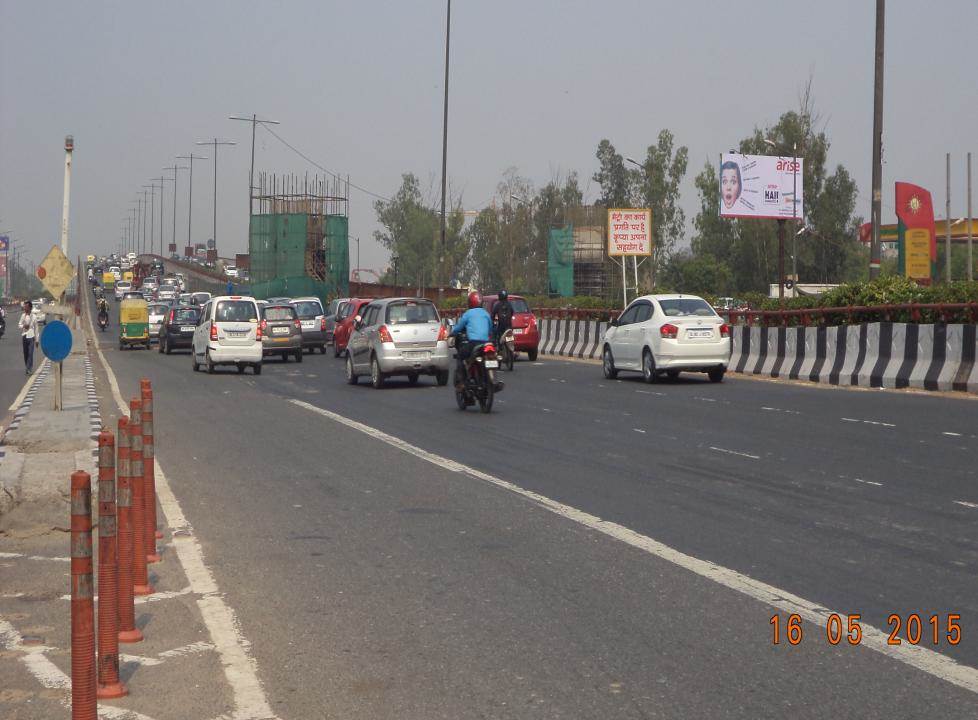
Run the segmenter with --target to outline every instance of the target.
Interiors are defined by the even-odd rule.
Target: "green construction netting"
[[[290,297],[317,296],[325,306],[331,294],[329,284],[307,276],[292,276],[294,277],[278,278],[272,280],[259,282],[251,282],[250,291],[253,296],[259,299],[266,299],[270,297]]]
[[[333,293],[339,296],[347,296],[349,292],[349,279],[350,275],[349,254],[348,217],[336,215],[327,215],[326,220],[326,229],[325,248],[327,268],[327,277]]]
[[[549,294],[567,297],[574,295],[574,247],[573,226],[569,225],[562,228],[550,228],[548,244],[548,268]]]

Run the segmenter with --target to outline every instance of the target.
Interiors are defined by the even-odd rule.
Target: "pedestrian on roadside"
[[[25,301],[23,305],[23,313],[19,322],[19,326],[21,331],[23,354],[26,372],[26,375],[30,375],[33,369],[34,350],[38,341],[37,322],[36,316],[33,312],[33,304],[29,301]]]
[[[234,286],[231,280],[228,280],[226,286],[226,295],[233,295],[234,290]]]

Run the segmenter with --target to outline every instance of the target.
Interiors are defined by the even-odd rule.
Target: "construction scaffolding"
[[[349,284],[348,181],[335,176],[282,176],[260,173],[252,205],[258,211],[251,216],[249,231],[249,248],[252,291],[256,297],[316,295],[325,302],[328,298],[347,294]]]
[[[561,220],[551,228],[548,243],[548,274],[550,294],[559,296],[584,295],[609,298],[617,295],[621,288],[620,272],[616,272],[617,266],[607,256],[607,210],[600,206],[581,206],[563,209]]]

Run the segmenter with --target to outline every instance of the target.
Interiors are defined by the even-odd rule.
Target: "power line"
[[[291,150],[315,167],[332,176],[338,180],[343,180],[340,176],[321,165],[292,145],[283,138],[271,128],[266,125],[261,126]],[[354,183],[347,181],[351,187],[386,202],[391,202],[391,199],[376,193]]]

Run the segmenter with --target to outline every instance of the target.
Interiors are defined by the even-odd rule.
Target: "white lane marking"
[[[291,403],[363,433],[439,467],[484,481],[530,500],[545,510],[594,530],[766,604],[788,613],[797,613],[806,620],[824,626],[833,610],[725,567],[686,554],[633,530],[582,511],[463,464],[429,452],[375,428],[297,399],[289,399]],[[923,647],[904,644],[897,646],[887,645],[889,634],[864,623],[862,646],[977,694],[978,690],[978,670],[959,663],[954,659]]]
[[[715,451],[728,454],[745,457],[752,459],[760,459],[760,457],[752,454],[726,449],[710,446],[709,449]]]
[[[0,648],[21,653],[20,660],[35,679],[44,687],[51,690],[60,690],[64,692],[59,702],[65,707],[71,709],[71,699],[70,695],[71,683],[70,677],[54,664],[44,653],[53,648],[43,646],[24,646],[22,635],[7,621],[0,616]],[[122,720],[154,720],[150,717],[127,709],[107,705],[98,704],[98,713],[100,717]]]
[[[956,500],[955,499],[954,503],[970,508],[978,508],[978,503],[974,503],[966,501]]]
[[[707,402],[717,402],[717,400],[713,398],[699,397],[694,396],[693,399],[696,400]]]
[[[872,425],[876,426],[889,427],[896,427],[896,425],[894,424],[878,421],[864,420],[844,417],[840,419],[843,420],[842,421],[860,423]]]
[[[21,390],[9,408],[8,411],[12,412],[19,408],[25,399],[31,387],[36,379],[36,373],[32,373],[27,379]],[[43,362],[37,368],[41,369]]]
[[[641,429],[637,428],[633,428],[633,431],[638,432],[636,433],[646,434],[646,430]]]
[[[192,654],[215,650],[215,647],[211,643],[200,641],[158,653],[157,658],[136,655],[122,654],[119,659],[125,662],[133,663],[148,667],[161,665],[168,659],[181,657]]]
[[[879,482],[864,480],[858,478],[854,478],[855,481],[864,484],[875,486],[882,486],[883,484]]]
[[[224,670],[225,676],[231,688],[235,707],[231,717],[235,720],[267,720],[277,717],[271,709],[258,676],[257,663],[249,653],[250,645],[240,631],[234,610],[225,602],[209,569],[204,562],[202,549],[182,511],[157,460],[155,462],[157,498],[170,529],[182,533],[174,536],[173,546],[190,584],[191,591],[199,595],[197,603]],[[106,373],[113,396],[121,413],[126,414],[128,410],[114,373],[97,343],[94,348]],[[94,338],[95,333],[89,313],[89,324]]]
[[[547,413],[551,413],[552,411],[551,409],[547,408],[542,408],[542,411]]]
[[[182,589],[174,591],[156,591],[152,595],[135,597],[134,604],[141,604],[161,601],[189,594],[193,591],[189,586]],[[60,597],[61,600],[71,600],[70,594],[65,594]],[[98,594],[93,598],[98,601]]]
[[[948,432],[942,432],[942,435],[946,436],[955,437],[962,437],[962,433]]]
[[[71,558],[69,557],[58,557],[34,555],[29,556],[21,553],[0,552],[0,559],[6,559],[25,558],[31,560],[39,560],[61,562],[70,562]]]
[[[640,394],[644,394],[656,396],[667,396],[667,393],[658,392],[643,390],[636,390],[635,392]]]
[[[762,406],[762,411],[770,411],[783,413],[797,415],[801,415],[801,411],[797,411],[772,407]]]

